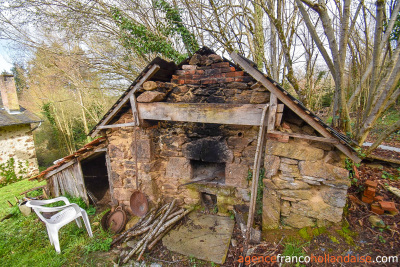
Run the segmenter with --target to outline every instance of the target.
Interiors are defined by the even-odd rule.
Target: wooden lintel
[[[138,103],[138,110],[140,114],[140,118],[144,120],[157,120],[176,121],[187,122],[210,123],[221,124],[258,126],[260,123],[263,108],[266,104],[227,104],[205,103],[177,103],[156,102],[152,103]]]
[[[101,149],[96,149],[95,148],[94,153],[99,153],[108,151],[107,150],[107,148],[99,148]]]
[[[323,136],[327,138],[334,138],[334,136],[320,124],[309,116],[306,111],[299,107],[299,105],[296,105],[287,94],[287,92],[281,90],[264,76],[261,72],[252,67],[247,61],[233,51],[230,55],[233,60],[246,72],[270,91],[271,95],[274,94],[279,98],[279,100],[294,112],[316,130]],[[338,143],[334,145],[347,156],[355,162],[360,164],[361,160],[353,150],[346,145]]]
[[[96,127],[101,130],[102,129],[109,129],[114,128],[127,127],[136,126],[135,122],[129,122],[131,123],[115,124],[100,126]]]
[[[134,94],[137,90],[139,90],[143,83],[145,82],[153,76],[160,68],[160,66],[156,64],[154,64],[131,90],[113,109],[101,123],[91,135],[91,137],[95,137],[101,129],[100,127],[103,126],[107,125],[111,120],[121,109],[126,102],[130,100],[130,96]]]
[[[74,159],[70,161],[65,164],[62,165],[58,168],[52,171],[51,171],[44,175],[44,178],[47,179],[54,175],[55,174],[71,166],[76,163],[78,162],[76,161],[78,160]]]
[[[268,133],[277,134],[296,138],[309,140],[321,142],[333,144],[339,144],[338,140],[332,138],[320,137],[307,135],[294,133],[290,133],[277,131],[273,131]]]

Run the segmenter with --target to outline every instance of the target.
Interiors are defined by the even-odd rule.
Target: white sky
[[[0,73],[4,71],[10,72],[10,70],[12,67],[12,62],[9,56],[8,55],[7,51],[1,46],[0,47]]]

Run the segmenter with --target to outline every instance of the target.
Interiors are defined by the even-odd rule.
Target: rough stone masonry
[[[115,198],[121,203],[129,204],[129,197],[136,188],[135,183],[136,175],[140,183],[139,189],[146,193],[151,201],[155,202],[162,198],[167,199],[176,198],[183,204],[195,204],[201,202],[203,195],[216,197],[216,204],[219,213],[226,213],[237,204],[249,204],[250,186],[248,177],[253,165],[259,127],[177,122],[145,121],[137,131],[136,142],[134,129],[126,127],[107,130],[108,147],[111,163],[111,180]],[[281,227],[290,227],[299,228],[316,225],[327,225],[340,222],[346,199],[346,193],[349,186],[348,173],[344,166],[344,157],[335,147],[324,143],[288,138],[276,138],[271,134],[267,139],[263,163],[265,169],[263,203],[263,229],[271,229]],[[175,72],[170,82],[147,82],[137,96],[137,102],[212,103],[259,104],[268,103],[270,94],[265,88],[250,88],[256,82],[250,76],[215,54],[195,54],[188,62]],[[285,109],[280,130],[290,132],[316,135],[313,129],[287,108]],[[183,185],[200,177],[214,174],[221,169],[225,171],[218,179]],[[132,110],[126,110],[115,123],[126,123],[132,121]],[[138,152],[138,174],[135,169],[135,145]]]

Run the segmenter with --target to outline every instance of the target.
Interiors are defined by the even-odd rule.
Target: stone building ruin
[[[115,200],[128,206],[131,193],[138,189],[146,194],[150,202],[175,198],[183,205],[200,204],[209,209],[213,209],[223,214],[232,210],[234,205],[248,205],[250,198],[250,184],[249,175],[253,168],[263,108],[268,104],[265,141],[263,145],[262,167],[266,171],[263,180],[263,205],[262,212],[263,230],[286,226],[297,228],[316,225],[321,226],[340,222],[346,201],[347,190],[350,184],[344,162],[346,156],[356,162],[360,162],[351,146],[351,140],[328,126],[274,81],[257,70],[251,62],[233,53],[232,57],[236,64],[217,55],[209,48],[202,48],[195,54],[177,66],[173,63],[157,58],[150,63],[90,133],[92,137],[103,136],[102,149],[107,157],[108,180],[111,200]]]

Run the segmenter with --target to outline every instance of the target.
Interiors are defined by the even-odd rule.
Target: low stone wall
[[[6,163],[10,158],[14,158],[15,161],[16,173],[20,173],[19,172],[18,164],[21,163],[25,167],[27,163],[27,170],[26,177],[35,176],[38,172],[38,167],[33,137],[30,124],[23,124],[25,125],[6,126],[0,128],[0,163]]]
[[[343,209],[346,203],[347,188],[351,185],[348,176],[348,172],[344,167],[344,159],[334,147],[328,144],[296,139],[291,139],[286,143],[270,140],[266,144],[266,153],[264,164],[266,171],[266,176],[264,180],[263,209],[263,229],[275,229],[282,225],[297,228],[312,226],[324,226],[340,222],[342,218]]]

